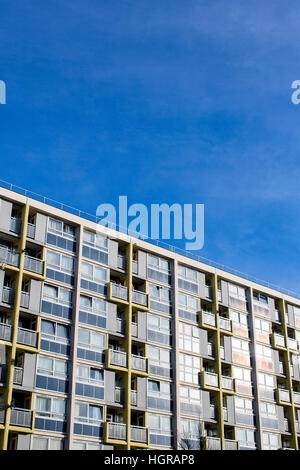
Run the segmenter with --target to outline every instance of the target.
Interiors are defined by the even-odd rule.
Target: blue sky
[[[281,286],[299,291],[300,259],[299,237],[300,219],[300,107],[291,103],[291,83],[300,78],[300,7],[299,2],[216,0],[109,0],[49,0],[45,3],[37,0],[12,0],[0,2],[0,77],[7,85],[7,105],[0,105],[0,152],[2,165],[1,178],[92,213],[101,202],[117,204],[119,195],[128,195],[128,203],[180,203],[205,204],[205,245],[199,254]]]

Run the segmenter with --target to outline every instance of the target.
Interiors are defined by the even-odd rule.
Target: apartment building
[[[112,449],[194,449],[213,450],[298,449],[300,436],[300,363],[299,359],[300,323],[300,299],[282,290],[274,289],[168,249],[98,224],[84,214],[39,198],[1,187],[0,192],[0,448],[4,450],[65,449],[99,450]]]

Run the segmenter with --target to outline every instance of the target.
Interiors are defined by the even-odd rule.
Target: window
[[[148,346],[148,356],[150,360],[150,364],[153,365],[157,365],[161,367],[170,368],[171,360],[171,352],[168,350],[157,348],[152,346]]]
[[[56,342],[67,344],[69,343],[70,335],[70,327],[56,322],[52,322],[44,320],[41,320],[41,328],[42,338],[50,340]]]
[[[272,349],[268,347],[258,344],[257,343],[256,348],[257,355],[263,358],[273,359],[272,358]]]
[[[61,287],[57,287],[46,284],[44,284],[43,291],[43,299],[48,300],[50,300],[58,303],[65,304],[69,305],[72,304],[72,291]]]
[[[77,379],[79,382],[97,385],[97,386],[104,385],[104,373],[102,369],[98,369],[88,366],[81,365],[77,365]]]
[[[240,312],[232,310],[230,310],[230,318],[233,322],[233,323],[237,324],[242,327],[247,328],[248,328],[248,321],[247,314]]]
[[[150,414],[149,412],[148,417],[148,426],[150,430],[150,432],[158,434],[164,434],[171,435],[172,433],[172,421],[170,416],[159,415],[157,414]]]
[[[197,327],[192,325],[187,324],[180,322],[179,325],[179,348],[188,351],[200,354],[200,328]]]
[[[239,442],[241,447],[255,448],[256,446],[255,435],[255,431],[248,429],[236,428],[236,438]]]
[[[249,343],[246,341],[241,340],[236,338],[232,338],[232,349],[237,351],[249,354]]]
[[[82,402],[75,402],[75,411],[74,415],[75,422],[80,423],[86,423],[92,425],[99,425],[103,420],[103,407],[101,406],[97,406],[90,404]]]
[[[182,386],[180,386],[180,400],[187,403],[197,405],[201,405],[201,390],[197,388]]]
[[[43,356],[39,356],[38,361],[38,366],[37,373],[42,375],[51,376],[57,378],[66,379],[68,376],[68,362],[64,360],[53,359],[49,357]]]
[[[269,335],[271,331],[271,327],[270,322],[257,318],[255,318],[255,329],[260,333]]]
[[[107,278],[107,271],[106,269],[87,262],[82,262],[81,265],[81,278],[91,280],[97,282],[106,282]]]
[[[266,305],[268,304],[268,300],[267,296],[264,295],[257,292],[253,292],[253,298],[254,302],[263,303],[261,304],[266,304]]]
[[[265,416],[275,419],[277,419],[277,414],[276,405],[272,403],[266,402],[261,402],[260,405],[261,413]]]
[[[75,260],[73,257],[65,255],[62,254],[49,249],[47,249],[46,258],[47,266],[50,266],[63,272],[72,273],[74,272],[74,268]]]
[[[150,297],[152,297],[157,301],[162,302],[169,303],[171,299],[171,293],[170,289],[169,289],[149,283],[148,286]]]
[[[273,433],[263,432],[263,449],[266,450],[278,450],[280,447],[280,436],[277,434]]]
[[[106,251],[108,250],[108,241],[107,237],[104,236],[97,233],[92,232],[85,230],[83,230],[83,244],[97,248]]]
[[[179,355],[179,365],[180,363],[179,371],[180,381],[186,382],[188,383],[199,384],[199,374],[201,367],[201,362],[199,357],[189,355],[181,353]]]
[[[248,399],[239,397],[235,397],[235,409],[236,413],[245,414],[253,414],[253,403],[251,399]]]
[[[45,396],[41,396],[37,395],[35,405],[36,416],[41,417],[51,418],[57,420],[64,420],[66,412],[66,399],[63,399]]]
[[[178,265],[178,275],[179,277],[189,281],[197,283],[197,271],[194,270],[190,268],[180,265]]]
[[[198,421],[194,420],[181,419],[181,435],[182,439],[189,439],[198,441],[202,435],[202,423]]]
[[[82,347],[82,348],[91,350],[96,351],[102,350],[106,348],[106,335],[101,333],[92,331],[85,329],[79,328],[78,331],[78,347]]]
[[[239,367],[233,367],[233,377],[238,381],[244,384],[249,385],[251,384],[251,371],[248,369],[241,368]]]
[[[148,313],[147,318],[147,328],[148,340],[155,342],[166,344],[170,345],[171,339],[170,337],[171,333],[171,322],[169,319]]]
[[[180,293],[178,295],[178,302],[179,308],[182,308],[190,311],[195,312],[199,310],[199,300],[195,297],[188,295]]]
[[[80,295],[80,308],[83,309],[89,310],[100,315],[104,317],[106,317],[107,304],[104,300],[92,297],[84,296],[85,295]]]
[[[73,441],[73,450],[102,450],[102,445],[95,442],[81,441]]]
[[[48,231],[59,235],[68,238],[74,239],[75,237],[75,227],[71,226],[71,225],[66,223],[50,217],[48,220]]]
[[[170,262],[162,258],[149,254],[148,255],[148,267],[162,271],[168,274],[170,271]]]
[[[31,450],[63,450],[63,439],[43,436],[32,436],[31,445]]]
[[[165,398],[170,399],[171,397],[171,383],[163,381],[157,381],[148,379],[148,396],[160,396],[161,398]]]

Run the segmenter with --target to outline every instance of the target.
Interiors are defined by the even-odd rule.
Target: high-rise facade
[[[85,217],[5,188],[0,188],[0,449],[221,449],[298,449],[300,436],[300,300],[280,290],[274,289],[126,234],[100,225]]]

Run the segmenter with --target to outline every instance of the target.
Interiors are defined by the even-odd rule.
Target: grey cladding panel
[[[147,313],[142,311],[139,311],[138,314],[138,339],[146,341],[147,337]]]
[[[35,354],[25,353],[24,358],[24,369],[22,386],[26,388],[33,389],[35,385],[35,377],[36,365],[37,355]]]
[[[203,356],[208,356],[208,336],[207,331],[203,329],[199,329],[200,339],[200,354]]]
[[[0,200],[0,228],[6,231],[10,231],[10,224],[11,220],[12,208],[13,204],[11,202],[1,199]]]
[[[228,362],[232,362],[232,340],[231,336],[224,335],[224,349],[225,361]]]
[[[23,434],[19,433],[18,435],[17,444],[17,450],[30,450],[31,435],[29,434]]]
[[[140,250],[138,252],[138,276],[144,279],[148,278],[147,277],[147,253]]]
[[[113,371],[105,370],[104,373],[105,394],[105,401],[109,403],[114,403],[115,401],[115,372]]]
[[[42,288],[42,281],[38,281],[33,279],[31,281],[30,290],[30,294],[29,309],[34,312],[39,313],[40,311],[41,292]]]
[[[199,290],[198,288],[199,294],[199,296],[204,299],[206,298],[205,280],[205,274],[200,272],[198,272],[198,282]]]
[[[107,302],[107,327],[108,331],[115,332],[117,331],[117,304],[112,304],[114,303]]]
[[[36,214],[35,231],[35,240],[40,243],[44,244],[46,240],[47,221],[47,217],[43,214],[38,213]]]
[[[145,377],[137,377],[137,408],[140,408],[145,410],[147,407],[147,378]]]
[[[118,242],[114,240],[109,239],[108,242],[108,249],[109,247],[108,254],[108,265],[114,268],[117,268],[118,264]]]
[[[229,297],[228,282],[223,280],[221,280],[221,288],[222,304],[228,306],[229,304]]]

